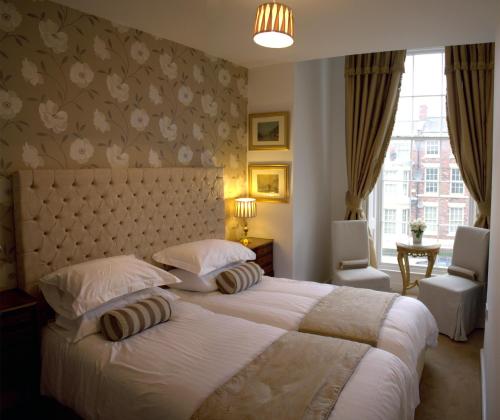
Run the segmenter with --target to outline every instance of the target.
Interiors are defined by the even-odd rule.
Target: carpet
[[[480,367],[480,350],[483,345],[484,330],[475,330],[469,337],[468,342],[456,342],[440,334],[438,347],[427,351],[425,364],[420,385],[420,393],[421,403],[417,409],[415,416],[415,420],[481,420],[481,390]]]

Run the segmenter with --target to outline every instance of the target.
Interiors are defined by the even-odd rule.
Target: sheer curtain
[[[363,208],[363,202],[374,187],[379,176],[390,140],[394,124],[406,54],[404,50],[346,56],[345,66],[346,90],[346,153],[348,188],[346,195],[346,220],[358,220],[366,218]],[[377,259],[373,240],[370,238],[370,262],[372,266],[377,267]]]
[[[445,71],[447,82],[447,120],[451,145],[464,182],[477,204],[477,218],[474,226],[488,228],[490,224],[491,192],[492,182],[493,113],[494,44],[494,43],[481,44],[450,46],[445,48]]]

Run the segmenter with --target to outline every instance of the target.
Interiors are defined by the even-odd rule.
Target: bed
[[[262,281],[249,289],[234,295],[226,295],[217,291],[208,293],[173,290],[177,295],[187,301],[198,304],[211,311],[270,325],[289,330],[298,330],[300,323],[315,304],[337,287],[333,285],[264,276]],[[435,321],[432,315],[420,301],[408,297],[398,296],[389,310],[380,330],[377,347],[398,356],[415,374],[420,377],[424,364],[425,349],[437,345],[438,329]]]
[[[146,259],[160,246],[205,238],[220,238],[224,236],[224,209],[221,169],[170,169],[90,170],[60,170],[22,171],[15,176],[14,187],[18,265],[20,278],[19,286],[33,295],[38,295],[38,281],[43,275],[65,266],[99,258],[130,253]],[[283,329],[213,312],[180,299],[175,302],[173,319],[120,342],[106,341],[102,334],[93,334],[76,343],[68,343],[56,325],[48,324],[42,331],[42,364],[41,389],[43,394],[54,398],[85,418],[160,418],[189,419],[202,404],[232,377],[258,358],[263,351],[290,333]],[[349,377],[328,419],[411,419],[419,402],[418,381],[402,361],[388,352],[369,347]],[[335,339],[320,337],[330,343]]]

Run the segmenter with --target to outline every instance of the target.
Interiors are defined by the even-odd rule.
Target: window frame
[[[365,203],[365,210],[367,215],[368,223],[373,235],[375,244],[376,252],[380,268],[387,271],[393,271],[399,273],[399,268],[397,263],[389,262],[382,262],[382,248],[383,210],[384,180],[382,167],[382,171],[372,192],[369,196]],[[449,132],[447,136],[431,133],[428,135],[395,135],[390,140],[406,140],[410,141],[425,140],[445,140],[449,141]],[[474,224],[476,211],[476,203],[470,195],[468,202],[464,204],[468,209],[468,219],[470,227]],[[414,50],[407,51],[407,55],[415,55],[435,53],[443,53],[444,49],[442,46],[437,48]],[[424,274],[426,270],[425,266],[412,264],[412,273],[419,274]],[[433,272],[437,274],[441,274],[446,273],[446,268],[435,266]],[[454,163],[455,158],[451,152],[449,159]],[[440,180],[438,183],[438,198],[441,190]],[[419,193],[423,197],[432,197],[432,195]],[[440,147],[440,152],[439,157],[442,157],[443,152]],[[453,194],[453,198],[460,197]],[[430,96],[443,96],[441,95],[427,95]],[[439,166],[441,162],[435,162]],[[423,177],[420,182],[424,182]],[[408,191],[409,196],[412,191]],[[444,73],[441,77],[445,78]],[[434,164],[431,161],[430,165]]]
[[[450,178],[449,195],[451,195],[457,197],[461,197],[465,195],[465,185],[459,168],[458,165],[454,164],[450,164],[450,173],[449,180]],[[453,190],[453,186],[458,184],[458,185],[461,185],[461,192],[454,192]],[[458,180],[454,180],[453,178],[453,174],[455,170],[458,174],[460,179]]]

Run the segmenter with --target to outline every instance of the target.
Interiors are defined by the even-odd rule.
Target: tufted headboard
[[[34,295],[38,293],[38,281],[43,275],[62,267],[92,259],[122,254],[132,254],[148,260],[155,251],[174,244],[209,238],[224,238],[224,206],[222,168],[163,168],[159,169],[104,169],[19,171],[14,177],[15,224],[19,287]]]

